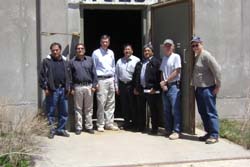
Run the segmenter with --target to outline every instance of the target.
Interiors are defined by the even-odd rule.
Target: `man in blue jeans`
[[[167,133],[168,136],[169,134],[169,139],[174,140],[179,138],[180,137],[181,127],[181,121],[180,100],[180,88],[179,90],[180,80],[181,62],[180,55],[177,54],[173,52],[174,50],[174,44],[173,40],[169,39],[166,39],[163,44],[164,54],[164,55],[160,68],[161,72],[162,70],[161,80],[162,80],[160,84],[163,91],[162,95],[163,97],[163,108],[165,115],[165,126]]]
[[[67,97],[70,91],[71,77],[70,71],[69,64],[65,57],[61,56],[61,45],[58,43],[52,43],[50,47],[51,54],[46,57],[43,61],[41,66],[39,79],[40,87],[44,90],[46,98],[46,107],[48,119],[50,127],[50,132],[48,136],[51,140],[55,134],[66,137],[69,137],[69,134],[65,131],[65,127],[68,117],[68,102]],[[58,116],[58,120],[57,129],[54,128],[55,122],[55,114],[56,108],[59,114]]]
[[[204,128],[207,134],[199,138],[200,141],[206,141],[206,144],[212,144],[218,142],[219,134],[219,125],[218,114],[216,108],[216,96],[219,91],[221,84],[221,71],[220,67],[214,57],[207,51],[203,47],[202,40],[198,37],[194,37],[191,41],[191,45],[193,50],[195,54],[195,63],[193,73],[192,83],[196,88],[195,94],[199,113],[203,122]]]

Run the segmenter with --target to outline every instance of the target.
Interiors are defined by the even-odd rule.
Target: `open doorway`
[[[134,51],[134,55],[140,58],[142,53],[142,23],[141,18],[142,20],[141,11],[139,10],[92,10],[84,9],[84,41],[86,45],[88,55],[91,55],[94,50],[99,47],[99,41],[101,35],[106,34],[111,36],[111,42],[110,49],[114,50],[116,60],[123,56],[122,50],[125,43],[129,43],[132,44]]]
[[[142,10],[99,10],[101,9],[96,10],[84,9],[83,13],[84,23],[84,42],[86,46],[86,54],[91,55],[94,50],[100,47],[100,39],[101,35],[106,34],[111,37],[111,43],[109,48],[114,51],[116,61],[123,56],[123,44],[130,43],[133,47],[134,55],[141,58],[142,54]],[[119,96],[116,97],[116,101],[115,118],[122,118],[122,114],[120,110],[120,103]],[[96,101],[96,97],[94,103],[94,117],[96,117],[96,107],[97,109]]]

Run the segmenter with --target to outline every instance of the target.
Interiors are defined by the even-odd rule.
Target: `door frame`
[[[182,112],[183,117],[182,118],[182,126],[183,132],[191,134],[195,134],[195,104],[194,87],[190,85],[190,82],[185,83],[182,83],[182,87],[181,89],[184,93],[183,88],[185,92],[189,92],[188,95],[189,100],[187,101],[182,99],[181,102],[181,108],[188,106],[187,112]],[[188,13],[188,17],[190,20],[188,26],[190,30],[190,31],[188,35],[188,39],[192,40],[191,39],[194,33],[195,17],[194,6],[195,8],[194,0],[169,0],[171,1],[163,2],[151,5],[151,11],[152,15],[151,19],[151,23],[153,23],[154,14],[153,10],[163,7],[171,6],[183,3],[187,3],[189,4]],[[190,49],[190,53],[187,54],[187,56],[191,56],[189,61],[187,65],[188,76],[188,80],[191,80],[194,62],[194,57],[192,52]],[[154,36],[153,31],[153,24],[151,24],[151,40],[153,41]],[[190,45],[191,44],[187,45],[190,46]],[[184,57],[186,56],[185,54]]]

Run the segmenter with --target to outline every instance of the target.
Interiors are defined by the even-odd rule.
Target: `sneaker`
[[[214,138],[210,137],[206,140],[206,144],[213,144],[218,142],[218,138]]]
[[[70,134],[68,133],[64,130],[62,131],[57,132],[57,135],[65,137],[70,137]]]
[[[175,140],[180,138],[180,137],[179,133],[175,132],[173,132],[169,137],[170,140]]]
[[[98,127],[97,130],[99,132],[104,132],[104,128],[102,127]]]
[[[120,130],[117,126],[111,125],[107,126],[104,128],[108,130],[116,131]]]
[[[199,137],[199,141],[206,141],[209,137],[209,135],[207,134],[203,136],[201,136]]]
[[[94,134],[94,130],[92,129],[86,129],[86,132],[92,134]]]
[[[75,133],[76,135],[80,135],[81,134],[81,130],[76,130]]]

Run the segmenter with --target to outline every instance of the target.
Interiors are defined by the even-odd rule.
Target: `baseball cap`
[[[169,44],[174,45],[174,44],[173,40],[169,39],[167,39],[163,42],[164,46],[165,44]]]
[[[191,43],[195,42],[200,43],[202,42],[201,38],[197,36],[194,36],[190,42]]]

